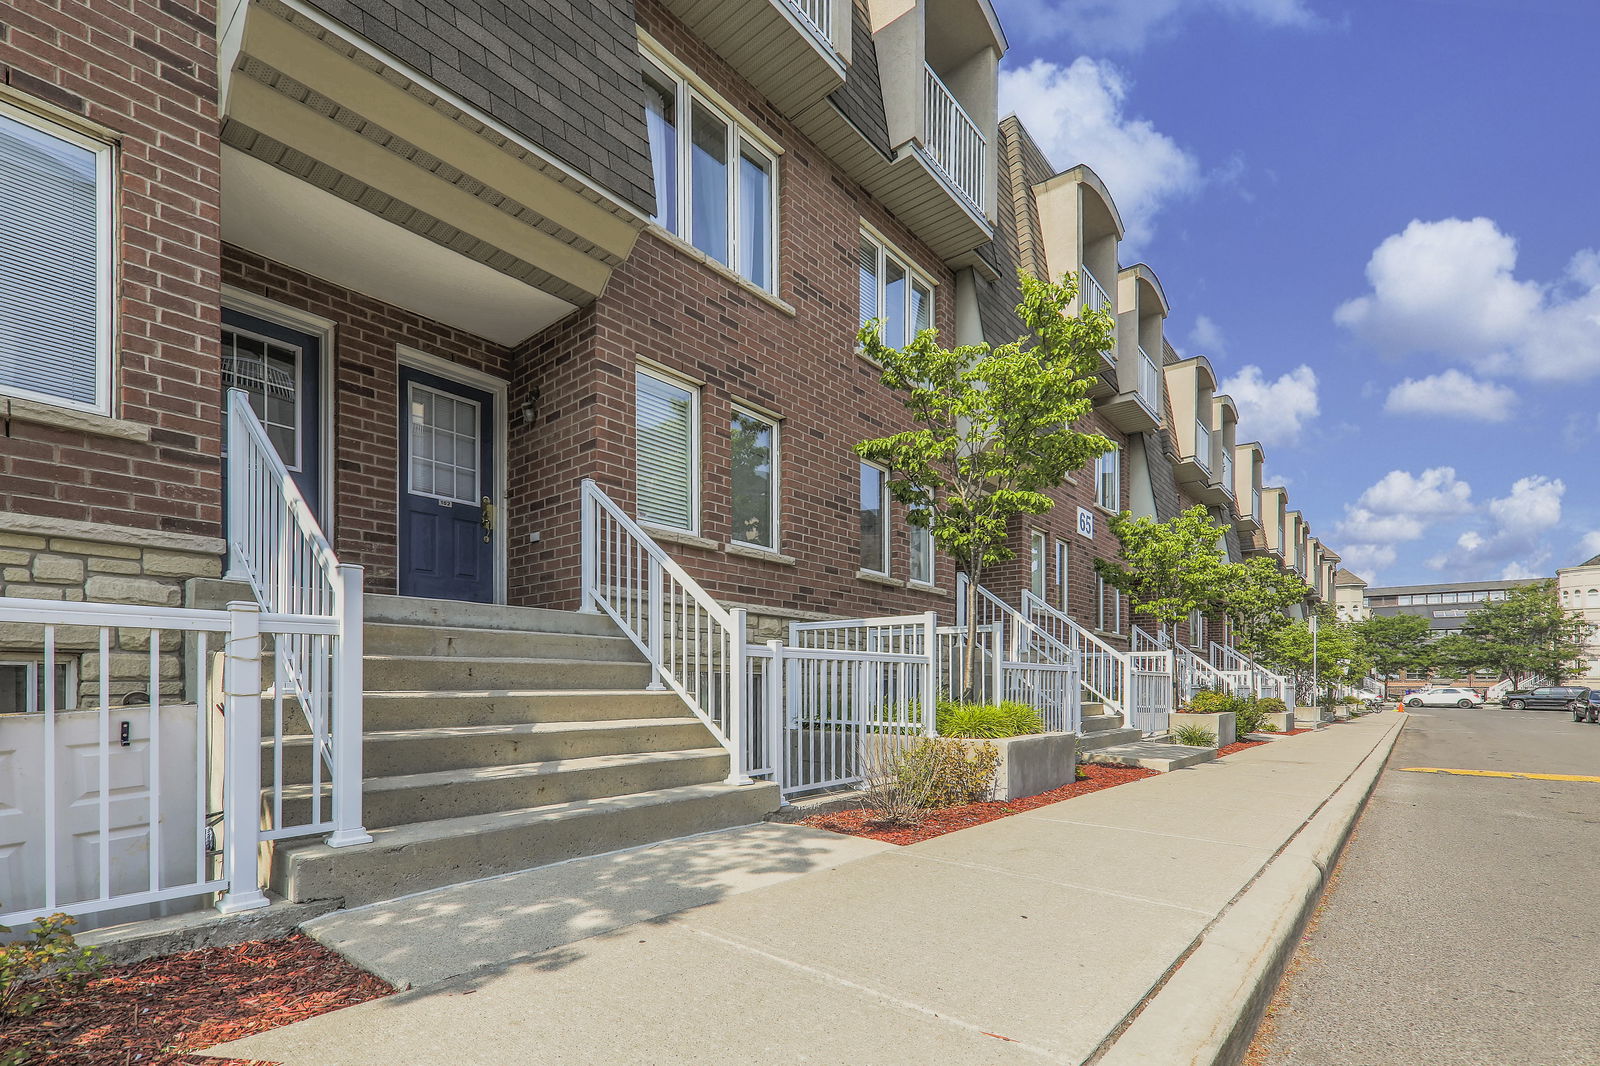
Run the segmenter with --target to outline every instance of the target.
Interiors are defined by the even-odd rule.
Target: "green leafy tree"
[[[1242,563],[1227,565],[1225,575],[1218,587],[1217,605],[1231,623],[1238,644],[1251,658],[1257,658],[1271,634],[1288,623],[1287,608],[1305,601],[1312,590],[1298,575],[1282,567],[1268,556],[1253,556]]]
[[[1264,663],[1292,678],[1296,697],[1304,706],[1319,701],[1318,688],[1331,695],[1333,685],[1356,683],[1370,671],[1371,665],[1350,623],[1339,622],[1331,608],[1324,604],[1317,607],[1317,632],[1313,635],[1309,619],[1295,619],[1270,634],[1262,651]]]
[[[1495,669],[1484,656],[1484,649],[1478,642],[1461,633],[1443,635],[1432,642],[1426,649],[1422,667],[1438,675],[1450,678],[1461,678],[1474,673],[1493,673]]]
[[[1198,610],[1210,613],[1219,606],[1221,594],[1233,575],[1218,542],[1225,529],[1213,521],[1204,506],[1197,505],[1164,522],[1124,512],[1111,518],[1109,525],[1119,542],[1118,560],[1095,559],[1094,564],[1099,575],[1129,598],[1133,611],[1150,616],[1165,632]]]
[[[1489,601],[1468,615],[1461,634],[1476,647],[1475,660],[1519,687],[1525,678],[1542,676],[1557,684],[1580,669],[1585,655],[1585,645],[1593,626],[1560,606],[1555,581],[1549,580],[1511,590],[1505,599]]]
[[[1426,671],[1435,659],[1438,648],[1431,640],[1431,630],[1427,619],[1416,615],[1375,615],[1350,625],[1364,653],[1381,676],[1388,680],[1402,671],[1417,673]]]
[[[883,344],[878,321],[869,322],[857,336],[863,353],[883,367],[882,382],[899,393],[917,428],[857,444],[859,457],[888,468],[890,494],[908,509],[908,521],[929,529],[935,545],[954,558],[970,580],[961,689],[970,699],[977,626],[977,590],[985,569],[1015,556],[1007,541],[1015,518],[1046,513],[1054,504],[1047,491],[1062,485],[1068,475],[1115,446],[1107,437],[1072,428],[1092,410],[1091,391],[1101,350],[1111,347],[1113,319],[1098,308],[1066,314],[1078,290],[1071,274],[1058,283],[1020,276],[1023,298],[1016,311],[1033,335],[994,348],[986,344],[940,347],[934,330],[923,330],[903,349]]]

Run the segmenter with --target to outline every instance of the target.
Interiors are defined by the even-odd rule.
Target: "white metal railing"
[[[1132,651],[1157,651],[1166,649],[1170,642],[1165,634],[1159,635],[1152,634],[1136,624],[1132,627],[1131,646]]]
[[[180,901],[218,893],[217,909],[230,912],[263,907],[260,842],[337,828],[337,796],[319,776],[323,765],[314,745],[285,734],[280,695],[267,736],[262,663],[264,641],[281,644],[300,634],[335,639],[321,620],[264,614],[255,602],[236,602],[221,610],[0,598],[0,625],[25,632],[42,650],[38,711],[0,717],[0,748],[17,753],[18,795],[8,797],[19,854],[12,859],[0,924],[25,924],[41,913],[88,915],[142,908],[158,911]],[[284,774],[307,781],[298,811],[286,812]],[[264,790],[264,767],[274,768]]]
[[[1138,394],[1140,400],[1155,419],[1159,420],[1162,415],[1162,409],[1160,389],[1160,373],[1156,361],[1141,345],[1138,350],[1140,358]]]
[[[968,609],[975,610],[980,634],[980,647],[987,653],[981,661],[982,672],[977,679],[986,698],[1022,702],[1039,711],[1049,732],[1078,732],[1082,726],[1081,654],[982,586],[974,588],[965,573],[957,573],[956,625],[941,630],[941,663],[946,665],[946,687],[952,698],[960,698],[956,690],[961,675],[961,651],[966,647]]]
[[[272,698],[277,758],[273,765],[270,839],[329,829],[328,845],[342,847],[371,841],[362,824],[363,642],[363,567],[340,563],[242,390],[230,389],[227,395],[227,532],[230,577],[248,581],[264,613],[280,620],[272,638]],[[296,716],[309,728],[303,742],[313,755],[313,775],[287,810],[303,812],[304,823],[286,813],[282,755],[286,729],[293,729]]]
[[[1138,728],[1148,735],[1167,731],[1169,724],[1169,716],[1173,708],[1173,653],[1169,651],[1153,652],[1130,652],[1126,658],[1127,668],[1128,710],[1125,720],[1128,725]]]
[[[1210,662],[1222,672],[1242,674],[1247,680],[1249,688],[1256,696],[1263,698],[1274,697],[1282,699],[1287,689],[1287,680],[1245,655],[1236,648],[1213,641],[1210,645]]]
[[[1195,448],[1194,459],[1201,467],[1209,473],[1212,469],[1212,433],[1210,427],[1202,420],[1197,418],[1195,422]]]
[[[803,17],[825,41],[832,42],[832,0],[787,0],[791,8]]]
[[[1207,689],[1237,695],[1254,695],[1254,679],[1247,670],[1221,670],[1190,649],[1180,646],[1175,649],[1175,667],[1180,698],[1186,701],[1192,700],[1196,692]]]
[[[1235,464],[1234,455],[1224,447],[1221,458],[1221,488],[1231,496],[1235,494],[1234,477]]]
[[[610,616],[648,659],[653,672],[651,689],[669,688],[678,694],[730,753],[730,782],[748,783],[753,765],[772,765],[771,755],[752,751],[746,739],[752,708],[745,691],[751,680],[746,611],[723,608],[589,478],[582,483],[581,612],[601,611]]]
[[[936,654],[936,616],[920,615],[790,624],[788,645],[775,640],[750,653],[769,662],[766,702],[770,734],[781,738],[777,777],[783,795],[864,784],[875,755],[886,755],[881,749],[935,733],[938,686]]]
[[[924,146],[933,160],[980,215],[985,211],[984,190],[986,182],[988,143],[983,132],[932,68],[924,64]]]
[[[1251,516],[1256,522],[1264,528],[1264,517],[1262,513],[1262,492],[1260,488],[1252,488],[1251,501]]]
[[[1128,653],[1121,652],[1087,630],[1070,617],[1045,602],[1026,589],[1022,595],[1022,615],[1059,644],[1064,645],[1076,653],[1080,674],[1080,689],[1091,701],[1102,703],[1110,713],[1127,715],[1128,710]]]
[[[1112,316],[1111,346],[1102,353],[1112,365],[1116,365],[1115,322],[1115,309],[1111,297],[1088,267],[1084,265],[1078,275],[1080,302],[1084,310],[1102,310]]]

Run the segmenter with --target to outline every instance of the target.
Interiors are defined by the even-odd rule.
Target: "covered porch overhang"
[[[433,84],[367,46],[360,36],[314,10],[279,0],[237,0],[222,13],[223,236],[225,241],[501,344],[515,344],[596,299],[647,223],[640,214]]]

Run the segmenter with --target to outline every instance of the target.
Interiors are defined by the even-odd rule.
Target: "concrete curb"
[[[1199,943],[1096,1062],[1096,1066],[1143,1066],[1157,1062],[1174,1066],[1237,1066],[1249,1048],[1258,1024],[1322,894],[1328,878],[1404,726],[1403,715],[1380,740],[1344,782],[1203,935]]]

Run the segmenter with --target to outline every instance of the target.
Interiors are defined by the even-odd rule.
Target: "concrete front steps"
[[[1217,757],[1215,748],[1178,745],[1165,736],[1147,737],[1138,728],[1124,727],[1122,715],[1108,712],[1102,704],[1086,702],[1083,706],[1082,731],[1078,748],[1078,761],[1103,765],[1147,768],[1165,772],[1213,760]]]
[[[780,802],[775,784],[728,785],[729,754],[674,693],[644,691],[651,673],[632,643],[607,619],[595,615],[385,596],[367,597],[364,819],[374,843],[332,850],[315,838],[279,842],[273,852],[269,887],[290,901],[337,899],[354,906],[465,881],[762,820]],[[311,802],[309,737],[286,737],[283,763],[285,820],[303,820]],[[264,780],[274,773],[273,753],[263,744]]]

